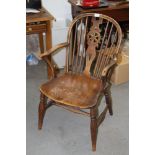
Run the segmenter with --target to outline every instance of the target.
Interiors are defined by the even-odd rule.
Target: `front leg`
[[[42,129],[43,121],[46,109],[46,102],[47,98],[42,92],[40,95],[40,102],[38,110],[38,129]]]
[[[97,123],[98,109],[98,108],[96,105],[94,108],[93,106],[90,110],[91,124],[90,122],[91,135],[92,147],[92,151],[96,151],[96,147],[97,137],[98,128]]]

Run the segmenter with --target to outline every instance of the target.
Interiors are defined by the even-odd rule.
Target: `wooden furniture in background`
[[[52,21],[56,19],[45,9],[43,7],[40,11],[40,13],[33,14],[31,13],[26,14],[26,33],[27,35],[34,34],[39,34],[39,40],[41,53],[42,53],[47,50],[51,48],[52,46],[52,34],[51,30],[52,26]],[[46,48],[45,50],[43,38],[43,33],[46,33]],[[52,75],[52,73],[49,67],[47,69],[48,74],[48,78],[50,78]],[[54,63],[53,62],[50,56],[49,55],[48,59],[50,63]]]
[[[82,14],[75,18],[72,22],[69,28],[68,34],[68,38],[66,43],[62,43],[54,47],[41,55],[41,58],[45,60],[50,66],[52,72],[54,69],[47,59],[49,55],[53,54],[62,48],[66,48],[66,63],[64,73],[60,76],[58,76],[53,73],[52,79],[45,83],[41,85],[40,90],[41,93],[40,98],[40,102],[38,110],[38,128],[41,129],[43,124],[43,119],[46,111],[51,105],[55,105],[66,109],[73,112],[85,115],[90,117],[90,125],[92,144],[92,150],[95,151],[96,149],[97,134],[98,128],[104,119],[107,111],[112,115],[113,114],[112,107],[111,92],[110,90],[111,86],[110,79],[114,69],[116,65],[119,54],[119,49],[121,42],[122,38],[122,34],[121,29],[118,23],[113,19],[107,16],[99,14],[93,13],[89,13],[85,14]],[[104,95],[106,101],[106,105],[104,110],[99,116],[98,112],[98,108],[100,104],[101,99]]]
[[[129,21],[129,4],[128,2],[126,3],[114,6],[103,7],[93,8],[95,9],[91,8],[87,8],[87,9],[76,5],[77,0],[68,0],[68,1],[71,5],[72,13],[72,17],[74,18],[78,15],[82,13],[98,13],[103,14],[109,16],[113,18],[118,22],[125,21]]]
[[[121,4],[114,6],[108,5],[110,6],[104,7],[88,8],[83,8],[79,6],[76,5],[77,1],[78,0],[69,0],[67,1],[71,4],[72,16],[74,18],[80,14],[83,13],[98,13],[103,14],[109,16],[113,18],[118,22],[119,22],[120,25],[125,36],[126,36],[127,33],[129,29],[129,2],[124,2]]]

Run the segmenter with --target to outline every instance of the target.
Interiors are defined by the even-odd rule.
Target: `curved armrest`
[[[110,64],[105,67],[102,72],[102,76],[106,76],[109,69],[113,66],[117,64],[117,61],[116,60],[112,60]]]
[[[69,43],[65,42],[66,43],[61,43],[57,45],[45,52],[39,55],[40,58],[42,58],[46,56],[50,56],[49,55],[54,53],[58,50],[65,47],[69,46]]]
[[[51,74],[51,78],[54,78],[55,76],[55,68],[51,62],[48,57],[51,53],[52,54],[58,50],[65,47],[69,46],[69,43],[65,42],[66,43],[62,43],[57,45],[45,52],[39,55],[39,57],[43,59],[47,64],[51,70],[52,76]]]

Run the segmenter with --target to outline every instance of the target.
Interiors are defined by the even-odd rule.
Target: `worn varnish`
[[[106,113],[108,110],[111,116],[113,114],[112,107],[111,91],[110,90],[111,86],[110,79],[114,69],[117,64],[117,59],[119,54],[119,49],[122,37],[121,29],[117,22],[113,19],[107,16],[99,14],[90,13],[86,14],[82,14],[75,18],[72,22],[69,28],[67,42],[58,45],[44,53],[40,55],[47,63],[51,69],[52,73],[52,78],[48,81],[40,86],[40,90],[41,94],[38,114],[39,116],[38,124],[38,128],[42,129],[43,119],[46,111],[51,105],[55,105],[66,109],[73,112],[85,115],[90,117],[90,125],[92,144],[92,150],[95,151],[96,149],[97,133],[98,128],[103,121],[106,115]],[[61,76],[57,76],[53,67],[48,60],[48,56],[63,48],[66,48],[66,63],[64,72]],[[105,96],[106,101],[106,105],[104,110],[99,116],[98,111],[99,102],[101,96]],[[90,112],[85,111],[89,110]]]

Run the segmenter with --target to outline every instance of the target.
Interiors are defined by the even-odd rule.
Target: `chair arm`
[[[57,45],[45,52],[39,55],[39,57],[45,61],[50,69],[52,74],[50,78],[50,79],[55,77],[55,68],[49,59],[48,55],[49,57],[49,55],[54,53],[60,49],[68,46],[70,44],[66,42],[64,43],[62,43]]]
[[[102,76],[104,77],[108,74],[107,73],[111,67],[117,64],[117,61],[116,60],[112,60],[110,64],[105,67],[102,72]]]
[[[69,46],[69,43],[65,42],[66,43],[61,43],[57,45],[43,53],[38,56],[41,58],[42,58],[46,56],[50,56],[49,55],[54,53],[58,50],[65,47]]]

